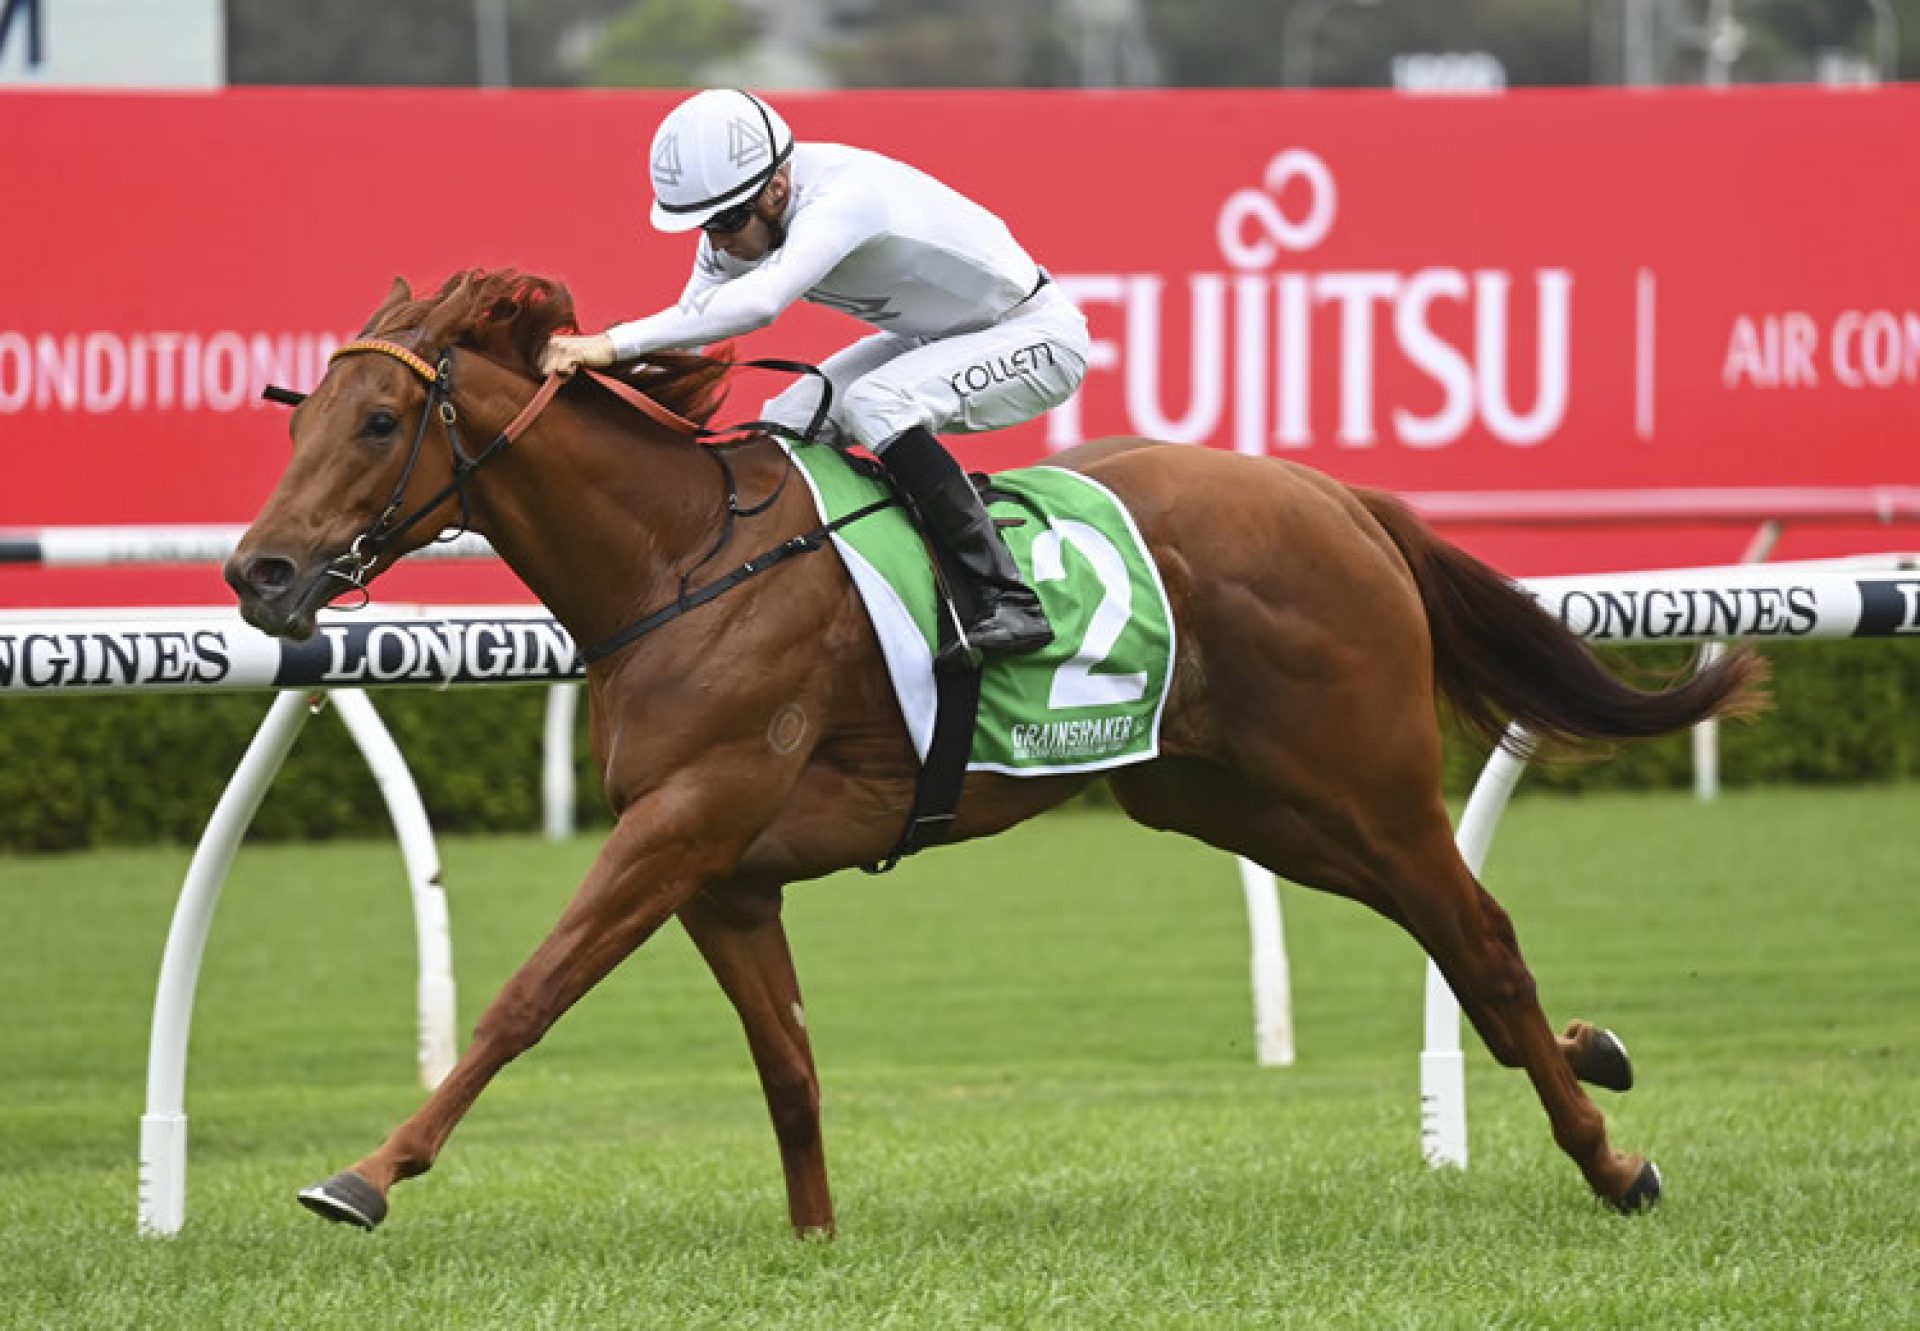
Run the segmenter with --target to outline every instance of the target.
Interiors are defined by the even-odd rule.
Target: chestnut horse
[[[1129,816],[1252,859],[1286,879],[1357,900],[1408,931],[1437,963],[1497,1061],[1527,1071],[1558,1142],[1599,1197],[1628,1212],[1657,1201],[1661,1176],[1644,1156],[1616,1151],[1580,1081],[1624,1091],[1632,1082],[1624,1047],[1609,1032],[1576,1020],[1557,1036],[1544,1015],[1508,917],[1458,855],[1442,797],[1438,699],[1491,737],[1511,718],[1545,741],[1642,737],[1757,705],[1761,662],[1742,651],[1666,692],[1623,685],[1523,590],[1428,531],[1403,503],[1280,460],[1114,439],[1054,459],[1096,477],[1130,509],[1165,582],[1178,640],[1158,757],[1105,775]],[[895,846],[914,793],[917,765],[870,622],[839,559],[825,553],[788,561],[588,666],[594,750],[617,819],[592,868],[554,927],[489,1006],[451,1074],[374,1152],[300,1197],[318,1213],[371,1228],[385,1217],[392,1185],[428,1170],[487,1082],[670,918],[678,917],[737,1010],[772,1114],[795,1229],[830,1232],[834,1223],[820,1129],[818,1083],[781,913],[785,885],[882,859]],[[543,384],[533,366],[548,334],[573,322],[567,290],[537,277],[473,271],[416,300],[402,280],[292,418],[293,459],[225,569],[246,620],[272,635],[309,636],[319,608],[454,524],[480,531],[579,644],[601,642],[698,583],[819,525],[807,487],[787,483],[788,458],[764,438],[727,451],[727,461],[588,381]],[[1012,777],[976,771],[964,784],[953,839],[992,835],[1061,802],[1094,776]],[[662,405],[704,421],[721,390],[726,363],[686,355],[655,357],[635,377]],[[477,470],[460,439],[494,439]]]

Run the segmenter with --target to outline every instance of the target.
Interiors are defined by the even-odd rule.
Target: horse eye
[[[375,438],[384,438],[392,435],[398,426],[398,417],[391,412],[384,410],[377,410],[369,414],[364,427],[364,433]]]

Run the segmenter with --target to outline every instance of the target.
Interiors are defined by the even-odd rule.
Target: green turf
[[[188,1093],[191,1143],[187,1229],[168,1242],[134,1236],[135,1158],[152,987],[184,850],[0,860],[0,1326],[905,1327],[1706,1327],[1913,1326],[1920,1302],[1920,788],[1733,794],[1709,808],[1681,796],[1522,799],[1501,829],[1488,880],[1513,913],[1552,1018],[1584,1015],[1619,1029],[1632,1048],[1641,1084],[1627,1097],[1598,1093],[1618,1144],[1656,1157],[1670,1189],[1659,1213],[1630,1222],[1598,1208],[1552,1142],[1525,1081],[1469,1046],[1470,1170],[1430,1172],[1417,1156],[1420,961],[1410,942],[1352,905],[1287,890],[1301,1061],[1285,1072],[1252,1066],[1244,915],[1225,857],[1093,812],[1052,817],[996,841],[934,854],[882,880],[852,875],[795,889],[788,913],[822,1074],[841,1237],[829,1244],[790,1238],[771,1133],[733,1017],[677,928],[655,940],[486,1093],[431,1176],[397,1189],[388,1226],[373,1236],[319,1223],[291,1202],[295,1189],[351,1162],[412,1107],[413,940],[396,847],[371,843],[246,849],[226,891],[201,984]],[[593,850],[503,839],[445,844],[463,1029],[553,918]]]

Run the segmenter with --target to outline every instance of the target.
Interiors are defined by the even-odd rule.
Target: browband
[[[405,365],[424,381],[432,385],[438,378],[438,372],[417,354],[395,343],[380,339],[360,339],[342,345],[330,355],[329,362],[350,354],[365,352],[376,352],[392,357]]]

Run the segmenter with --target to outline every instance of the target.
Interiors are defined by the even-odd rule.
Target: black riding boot
[[[1014,655],[1037,650],[1052,641],[1054,635],[1036,594],[1027,586],[969,477],[931,432],[917,426],[896,437],[877,455],[919,512],[931,536],[946,556],[945,564],[965,576],[951,588],[969,645],[985,654]]]

